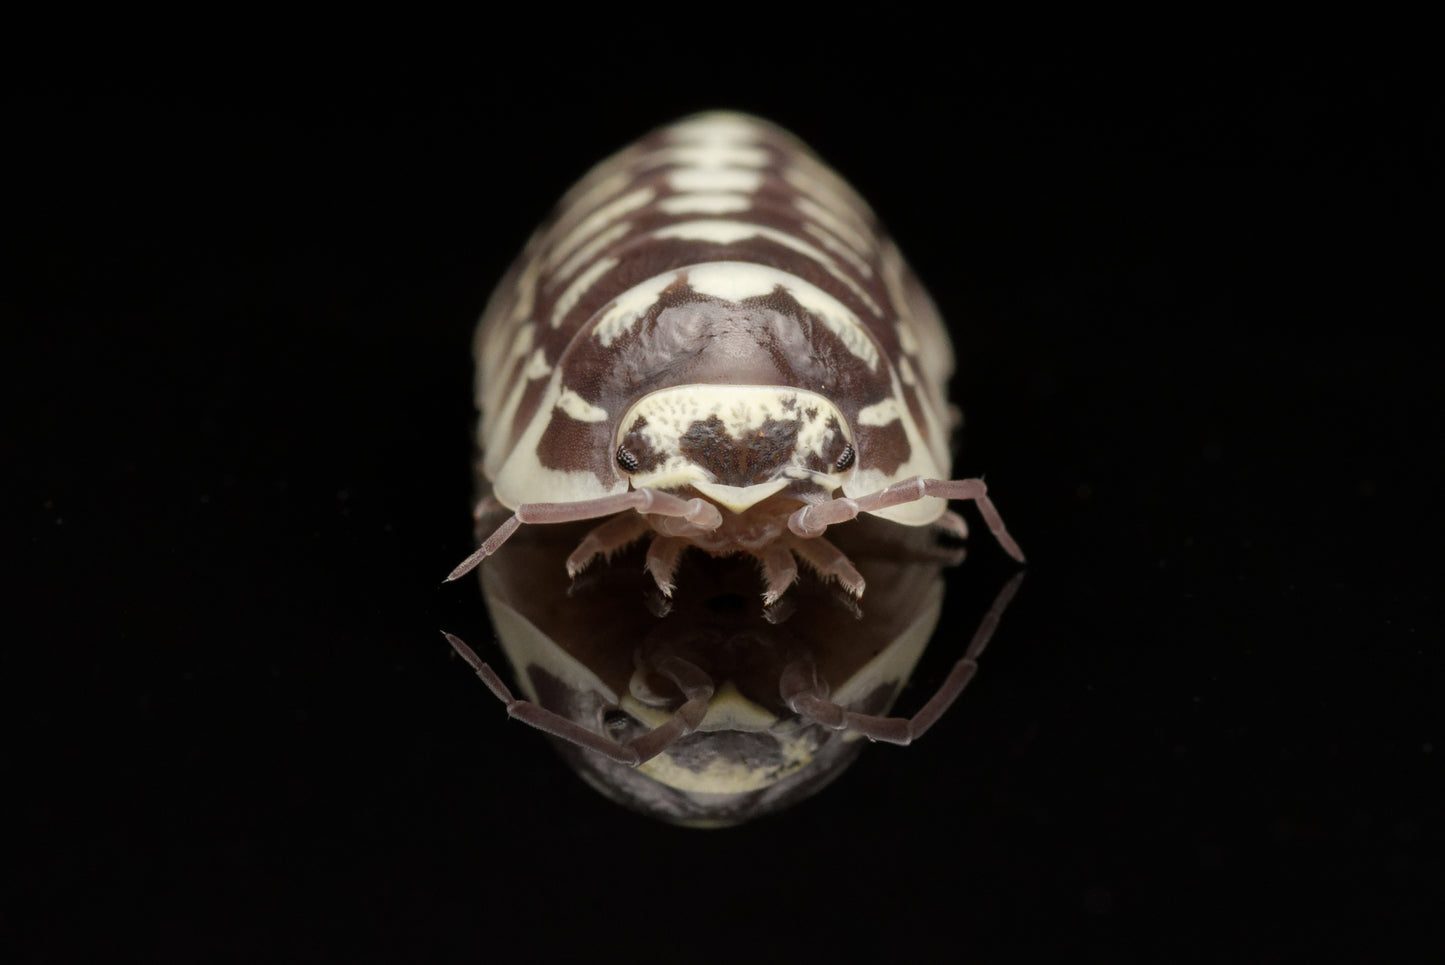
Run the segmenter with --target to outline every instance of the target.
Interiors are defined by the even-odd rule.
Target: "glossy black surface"
[[[1445,878],[1442,779],[1438,359],[1415,329],[1437,327],[1440,111],[1407,61],[1383,68],[1365,57],[1169,57],[1114,64],[962,54],[893,71],[701,71],[696,83],[644,83],[644,66],[616,66],[627,78],[531,90],[531,75],[487,65],[435,87],[385,76],[269,85],[251,74],[62,93],[21,86],[5,101],[17,248],[3,295],[12,429],[6,464],[11,616],[2,656],[10,838],[3,892],[16,961],[71,961],[120,945],[156,962],[494,957],[515,938],[542,950],[583,937],[648,959],[884,961],[901,952],[1050,960],[1285,960],[1308,953],[1399,962],[1438,945]],[[546,209],[585,168],[654,125],[716,105],[752,110],[795,130],[870,199],[952,324],[961,361],[952,392],[969,417],[958,473],[982,475],[1029,559],[1029,575],[965,697],[916,747],[871,747],[833,787],[784,814],[727,832],[686,832],[611,805],[578,780],[537,734],[505,717],[437,631],[460,632],[494,662],[476,584],[439,585],[471,544],[471,329],[492,286]],[[986,537],[952,578],[942,625],[963,640],[1012,566]],[[920,701],[957,657],[940,637],[910,691]]]

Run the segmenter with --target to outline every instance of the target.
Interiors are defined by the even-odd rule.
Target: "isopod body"
[[[827,527],[867,513],[908,526],[940,525],[962,536],[964,521],[946,508],[948,499],[973,500],[1004,549],[1022,559],[979,480],[951,480],[948,438],[953,427],[944,389],[953,368],[953,351],[936,309],[864,201],[793,136],[770,124],[741,114],[710,112],[656,131],[596,167],[564,197],[493,295],[475,336],[481,470],[491,490],[476,512],[485,541],[450,577],[469,571],[523,524],[598,520],[564,564],[571,574],[639,539],[650,537],[645,564],[663,593],[671,595],[680,555],[691,546],[714,555],[750,554],[762,565],[765,603],[774,603],[797,578],[797,559],[856,595],[864,592],[863,576],[823,534]]]

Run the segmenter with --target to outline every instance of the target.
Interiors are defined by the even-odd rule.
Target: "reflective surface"
[[[412,86],[371,47],[355,71],[271,89],[252,63],[217,90],[187,65],[146,91],[120,91],[143,58],[77,73],[74,97],[6,93],[12,253],[0,307],[11,340],[6,460],[9,635],[0,651],[9,819],[1,898],[6,962],[109,961],[125,950],[152,962],[507,959],[514,942],[586,963],[610,955],[885,962],[906,952],[1009,961],[1416,961],[1438,949],[1445,863],[1439,459],[1440,364],[1415,331],[1437,317],[1438,84],[1430,51],[1366,63],[1361,43],[1121,60],[1085,42],[1056,57],[912,26],[878,62],[762,29],[736,60],[685,38],[568,59],[520,41],[510,63],[483,40],[455,82]],[[804,135],[876,205],[949,320],[962,367],[950,393],[969,415],[957,470],[982,474],[1029,559],[1026,581],[964,697],[913,747],[868,747],[831,787],[796,806],[718,833],[697,833],[611,806],[558,762],[545,737],[506,716],[437,631],[460,632],[511,681],[475,584],[438,585],[472,546],[470,336],[486,296],[526,235],[583,166],[661,120],[722,103],[773,115]],[[894,709],[908,713],[942,682],[1013,567],[977,537],[963,566],[946,571],[939,629]],[[31,74],[33,91],[71,75],[53,62]]]
[[[685,701],[682,692],[657,672],[667,658],[679,658],[701,671],[714,693],[697,728],[634,769],[572,740],[556,741],[571,765],[600,792],[637,810],[675,823],[709,826],[737,823],[797,802],[836,778],[866,742],[856,725],[810,718],[786,697],[788,675],[816,675],[819,696],[855,715],[886,715],[937,626],[943,600],[942,564],[963,556],[961,548],[945,546],[933,531],[868,518],[837,528],[837,535],[869,583],[862,605],[836,585],[807,572],[780,602],[764,610],[757,600],[757,569],[741,557],[717,558],[695,550],[684,557],[673,599],[664,599],[644,569],[642,546],[592,566],[574,583],[567,578],[565,560],[586,526],[526,527],[483,567],[481,580],[493,624],[525,698],[609,741],[628,742],[665,725]]]

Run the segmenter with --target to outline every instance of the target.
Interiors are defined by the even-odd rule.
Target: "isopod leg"
[[[627,746],[615,743],[529,701],[517,699],[493,670],[474,653],[469,646],[452,634],[443,633],[453,648],[472,668],[492,693],[505,704],[508,715],[548,734],[595,751],[619,763],[635,766],[639,761],[636,751]]]
[[[649,531],[650,527],[645,517],[635,513],[627,513],[616,516],[589,531],[565,562],[569,577],[576,577],[599,555],[610,555],[633,542]]]
[[[783,541],[776,541],[753,553],[761,561],[766,587],[763,597],[765,606],[770,606],[776,602],[797,579],[798,572],[796,563],[790,550]]]
[[[447,576],[446,582],[454,581],[469,572],[497,550],[517,529],[521,523],[548,524],[572,522],[605,517],[630,509],[641,513],[683,518],[706,529],[715,529],[723,523],[721,513],[715,505],[700,498],[686,499],[652,489],[643,489],[570,503],[532,503],[518,506],[514,513],[473,552]]]
[[[1019,572],[1005,584],[981,622],[963,657],[956,663],[945,681],[925,705],[911,718],[889,717],[852,712],[828,699],[827,687],[817,676],[816,666],[808,659],[794,661],[785,668],[780,685],[781,696],[791,710],[830,729],[855,731],[873,740],[905,745],[923,736],[946,711],[964,690],[978,669],[977,661],[986,647],[1023,579],[1024,573]]]
[[[516,513],[504,522],[474,551],[455,568],[446,578],[444,582],[451,582],[470,572],[486,558],[491,555],[519,528],[522,521]]]
[[[970,500],[975,502],[994,536],[1005,551],[1017,561],[1023,562],[1024,558],[1020,549],[1008,532],[1000,516],[987,495],[987,488],[982,479],[942,480],[914,477],[862,496],[837,498],[820,504],[804,506],[789,517],[789,529],[800,537],[817,537],[830,525],[852,519],[864,512],[873,512],[931,496],[951,500]]]
[[[804,539],[787,534],[783,539],[794,552],[817,571],[824,579],[835,578],[841,586],[855,597],[861,597],[866,586],[866,582],[845,554],[824,537],[816,537]]]
[[[616,743],[532,702],[516,698],[498,675],[459,638],[449,633],[443,633],[451,646],[470,666],[487,687],[506,707],[508,715],[550,735],[596,752],[616,762],[630,766],[636,766],[654,757],[700,725],[715,690],[711,677],[691,663],[676,657],[667,657],[658,664],[656,672],[674,682],[687,699],[667,722],[626,744]]]
[[[675,586],[673,580],[681,554],[690,545],[686,539],[658,535],[650,544],[646,555],[645,568],[653,578],[658,588],[664,596],[670,599]]]
[[[705,716],[715,688],[712,678],[697,666],[679,657],[669,656],[662,659],[656,667],[657,673],[673,681],[683,693],[685,701],[668,721],[626,745],[638,755],[638,764],[649,760],[684,736],[696,730]]]

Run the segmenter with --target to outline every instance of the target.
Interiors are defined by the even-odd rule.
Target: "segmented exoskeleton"
[[[864,202],[795,138],[774,126],[742,114],[699,115],[651,134],[598,166],[567,194],[495,292],[475,336],[482,472],[493,488],[476,510],[479,522],[510,509],[512,513],[448,579],[459,577],[497,549],[521,524],[607,518],[587,534],[565,565],[574,574],[596,559],[650,534],[646,566],[663,592],[670,595],[680,554],[691,545],[715,555],[750,553],[763,565],[766,603],[775,602],[797,576],[796,558],[860,596],[865,583],[853,564],[822,535],[828,527],[866,512],[909,526],[937,524],[962,537],[967,529],[947,500],[973,500],[1005,551],[1022,560],[979,479],[950,480],[950,411],[943,391],[954,366],[951,346],[934,306]]]

